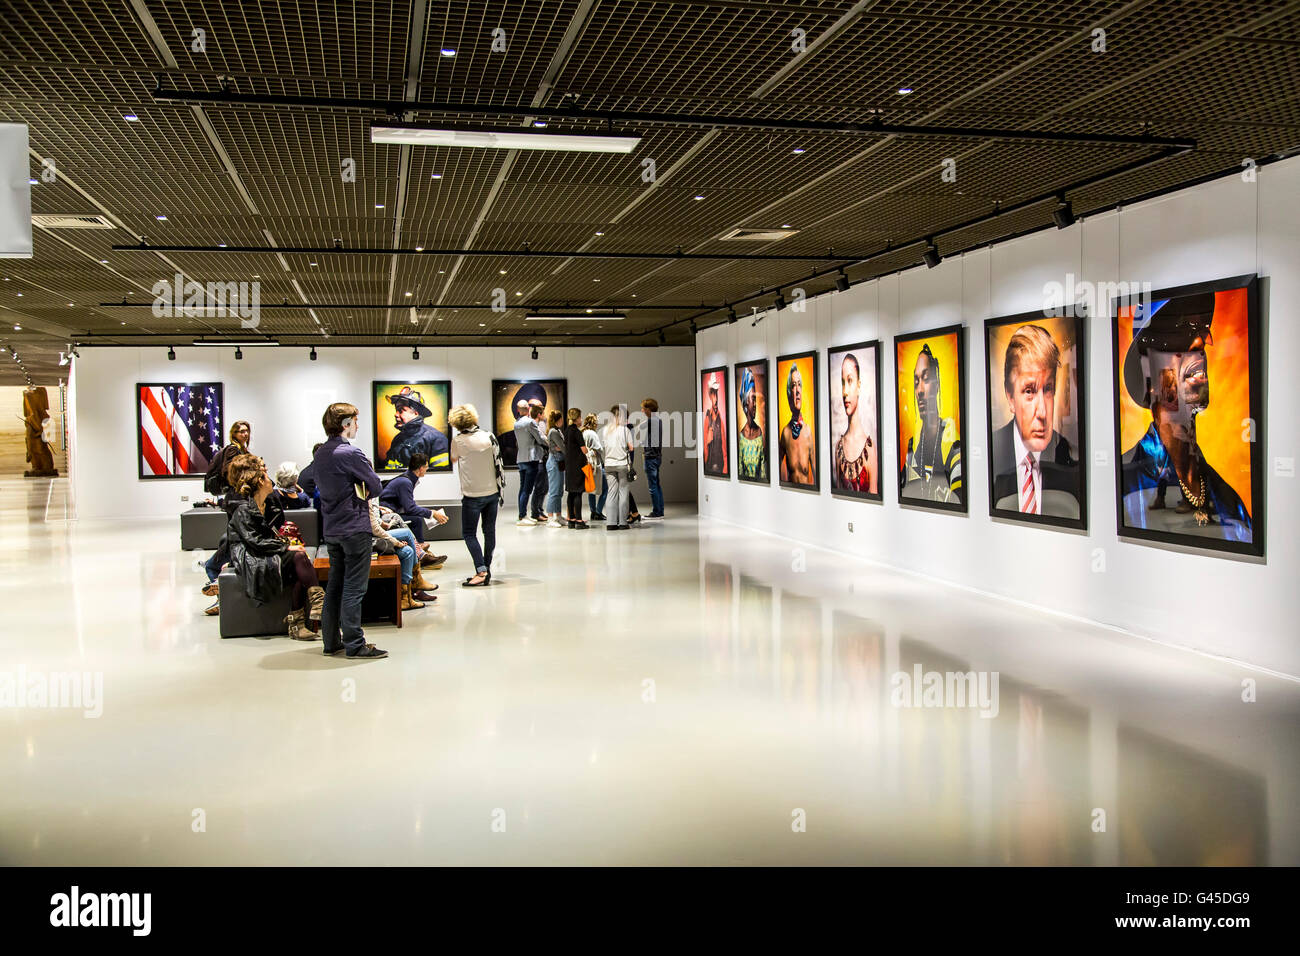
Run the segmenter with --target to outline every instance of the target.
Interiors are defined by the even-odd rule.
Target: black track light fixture
[[[658,340],[660,345],[666,345],[666,337],[665,332],[661,329],[658,334]]]
[[[531,360],[538,360],[539,356],[538,349],[534,346],[531,352]]]
[[[167,357],[169,361],[176,361],[176,355],[174,347],[169,346],[168,350]]]
[[[313,361],[317,361],[317,354],[316,350],[314,346],[312,346],[309,353],[309,360]]]
[[[693,319],[689,323],[689,329],[692,336],[698,335],[698,328],[697,324]]]
[[[775,298],[774,305],[775,308],[778,312],[786,307],[786,302],[780,290],[778,290]]]
[[[242,349],[236,346],[235,355],[235,360],[242,360],[243,356]]]
[[[835,282],[837,291],[841,292],[845,292],[849,290],[850,284],[846,273],[841,269],[837,274]]]
[[[933,240],[929,239],[927,242],[927,246],[923,254],[923,259],[927,268],[935,268],[941,263],[941,256]]]
[[[412,354],[412,360],[419,361],[419,355],[418,344],[413,347]]]
[[[738,321],[738,317],[733,306],[728,306],[728,313],[727,320],[728,324],[733,324]]]
[[[1065,198],[1063,193],[1058,198],[1058,205],[1054,210],[1052,215],[1055,223],[1058,229],[1065,229],[1075,223],[1076,219],[1073,211],[1071,202]]]

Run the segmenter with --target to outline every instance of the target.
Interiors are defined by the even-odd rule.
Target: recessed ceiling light
[[[417,246],[415,247],[417,252],[421,252],[425,249],[424,248],[421,244],[421,246]]]
[[[593,313],[594,310],[589,308],[586,311],[587,314],[589,314]]]
[[[440,172],[431,174],[431,178],[435,180],[439,180],[443,178],[443,176]]]
[[[440,270],[439,269],[438,274],[445,274],[445,270]]]
[[[598,231],[594,234],[599,237],[604,235],[604,232],[600,231]]]
[[[167,215],[156,215],[156,220],[161,221],[167,221]]]
[[[593,282],[599,282],[602,280],[599,278],[595,278],[594,277]]]
[[[407,291],[404,293],[406,297],[410,297],[412,296],[412,292],[411,291]]]
[[[452,48],[442,48],[440,51],[441,55],[445,57],[451,57],[456,55],[456,50]]]
[[[900,87],[897,91],[899,95],[907,95],[912,93],[913,89],[909,87]]]
[[[36,185],[38,184],[38,180],[34,178],[30,178],[32,179],[29,179],[29,185]]]
[[[98,261],[101,263],[99,264],[106,264],[106,266],[109,262],[110,261],[106,259],[102,259]]]
[[[695,195],[697,196],[693,196],[694,200],[699,201],[704,199],[704,195]]]
[[[74,307],[74,303],[72,302],[70,302],[66,304],[69,307]]]
[[[383,204],[376,203],[375,206],[376,209],[383,209],[385,208]]]
[[[546,128],[548,124],[546,121],[540,120],[535,120],[532,125],[536,128]]]
[[[22,297],[23,295],[24,294],[20,292],[16,294],[18,297]]]
[[[15,324],[13,327],[15,331],[19,331],[21,330],[21,326],[19,324]]]
[[[226,248],[227,244],[223,242],[224,243],[219,243],[219,248]]]
[[[516,296],[522,296],[523,293],[520,291],[515,292]]]
[[[309,263],[311,267],[317,267],[318,263],[314,261]]]
[[[486,323],[480,322],[479,325],[479,327],[486,327]]]
[[[780,228],[784,229],[788,229],[793,227],[789,224],[782,224]]]
[[[123,115],[123,119],[128,122],[134,122],[138,121],[138,116],[132,113],[128,113]]]
[[[794,148],[792,151],[795,155],[804,153],[806,150],[803,148]]]

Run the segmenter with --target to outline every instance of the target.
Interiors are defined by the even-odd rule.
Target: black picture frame
[[[734,432],[734,458],[737,481],[770,486],[772,473],[771,461],[770,410],[770,363],[767,357],[735,363],[733,367],[733,380],[732,387],[736,389],[732,396],[737,414]],[[747,477],[741,472],[740,441],[742,427],[742,416],[739,390],[742,380],[742,370],[760,366],[763,370],[764,396],[761,427],[763,431],[764,459],[767,472],[767,478]]]
[[[510,423],[507,428],[504,421],[498,418],[498,405],[503,391],[513,387],[517,389],[527,385],[540,385],[545,389],[550,407],[550,386],[559,386],[561,393],[557,407],[566,412],[568,408],[568,383],[566,378],[537,378],[533,379],[492,379],[491,426],[497,437],[502,456],[503,467],[507,470],[518,470],[516,441],[513,431],[514,418],[510,418]]]
[[[1200,551],[1264,557],[1266,548],[1266,500],[1263,449],[1266,422],[1262,388],[1263,378],[1259,278],[1256,273],[1230,277],[1112,298],[1110,302],[1112,375],[1112,413],[1114,433],[1114,464],[1117,535],[1122,539],[1190,547]],[[1248,386],[1249,417],[1254,424],[1254,441],[1250,443],[1251,493],[1251,541],[1216,540],[1205,536],[1143,528],[1125,522],[1123,460],[1127,450],[1122,445],[1121,399],[1123,356],[1119,355],[1119,308],[1153,300],[1245,289],[1247,298],[1247,362],[1250,379]],[[1211,382],[1211,401],[1215,387]]]
[[[826,431],[828,437],[829,471],[830,478],[828,487],[832,496],[882,503],[885,484],[884,464],[885,460],[882,403],[882,343],[879,339],[843,345],[831,346],[826,349],[827,392]],[[835,437],[832,431],[834,397],[833,390],[833,356],[843,353],[854,352],[863,353],[869,351],[874,353],[876,410],[877,464],[880,473],[877,477],[878,491],[874,493],[837,488],[834,477],[836,473],[834,460]]]
[[[144,426],[141,414],[141,390],[146,388],[183,387],[192,389],[203,388],[212,388],[216,390],[216,402],[219,408],[217,427],[218,432],[214,439],[218,449],[207,456],[209,463],[227,442],[225,430],[228,424],[225,420],[224,397],[224,388],[222,382],[176,382],[158,382],[136,383],[134,387],[134,399],[136,411],[137,455],[137,478],[144,481],[163,480],[204,480],[207,468],[206,463],[203,471],[178,474],[145,474],[144,465]]]
[[[898,499],[900,506],[922,508],[960,514],[969,513],[969,460],[967,436],[969,422],[966,399],[967,371],[966,327],[961,323],[917,332],[901,333],[894,336],[893,370],[894,374],[893,387],[895,391],[895,440],[900,443],[895,451],[902,451],[902,426],[901,409],[897,400],[899,370],[898,365],[899,346],[907,342],[950,335],[955,335],[958,360],[958,412],[960,423],[958,440],[962,443],[962,486],[960,501],[954,502],[932,501],[920,498],[904,498],[901,468],[898,473]],[[944,375],[941,368],[941,382]]]
[[[986,457],[988,482],[987,491],[990,516],[1035,525],[1083,530],[1088,529],[1088,471],[1090,466],[1087,424],[1087,369],[1088,365],[1087,318],[1085,306],[1081,303],[1066,307],[1060,316],[1039,311],[986,319],[984,323]],[[995,432],[1007,424],[995,426],[993,420],[993,381],[990,343],[993,330],[1011,325],[1032,324],[1044,321],[1072,321],[1077,360],[1076,370],[1078,435],[1079,445],[1077,458],[1079,474],[1078,499],[1080,516],[1076,519],[1065,516],[1024,514],[1017,510],[997,507],[995,447]]]
[[[703,476],[723,480],[730,480],[734,456],[725,460],[723,469],[719,472],[713,472],[708,469],[704,453],[703,422],[707,410],[704,406],[704,383],[708,376],[722,373],[722,390],[726,396],[721,402],[724,423],[724,427],[734,430],[734,424],[728,419],[732,411],[730,385],[730,370],[728,366],[723,365],[699,370],[700,386],[698,396],[700,404],[700,422],[701,472]],[[725,450],[729,452],[731,443],[728,439],[723,442]]]
[[[372,380],[371,385],[371,418],[373,466],[378,475],[395,475],[405,473],[406,467],[388,467],[387,462],[387,452],[393,448],[391,444],[384,448],[384,455],[380,455],[380,416],[389,410],[380,406],[379,391],[396,386],[431,386],[437,388],[446,388],[446,414],[438,420],[429,423],[431,427],[440,431],[450,445],[452,435],[448,417],[453,404],[452,380]],[[446,464],[435,465],[431,459],[428,469],[429,473],[447,473],[453,470],[449,456]]]
[[[816,381],[819,370],[819,353],[815,350],[780,355],[775,359],[776,377],[780,377],[782,363],[810,359],[812,363],[813,381],[811,385],[804,388],[805,401],[811,401],[813,406],[813,422],[810,430],[813,444],[814,480],[810,485],[782,479],[780,475],[781,450],[780,445],[780,435],[783,428],[779,414],[780,398],[777,398],[777,418],[778,432],[776,444],[777,450],[776,459],[777,466],[775,470],[779,486],[800,491],[819,492],[821,479],[820,446],[819,426],[817,420],[819,413],[818,397],[819,391]]]

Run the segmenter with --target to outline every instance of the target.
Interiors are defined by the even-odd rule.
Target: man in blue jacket
[[[419,505],[414,496],[415,487],[428,470],[428,460],[423,454],[412,454],[406,472],[389,481],[379,496],[380,502],[400,515],[407,522],[417,541],[424,543],[425,519],[431,519],[440,524],[445,524],[448,519],[444,512]]]
[[[368,587],[373,542],[368,499],[381,493],[382,485],[367,456],[350,442],[358,432],[358,409],[351,403],[333,403],[326,409],[322,422],[327,438],[313,457],[313,471],[321,501],[322,533],[328,552],[330,565],[321,630],[325,655],[333,655],[345,650],[347,658],[377,659],[387,657],[387,652],[365,642],[361,622],[362,602]]]

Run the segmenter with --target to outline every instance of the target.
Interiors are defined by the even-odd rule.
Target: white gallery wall
[[[1300,627],[1294,606],[1300,575],[1300,479],[1274,475],[1274,459],[1298,456],[1300,397],[1290,370],[1300,352],[1300,158],[1262,167],[1254,184],[1232,176],[1033,235],[810,300],[803,314],[788,308],[752,327],[749,319],[706,329],[697,338],[698,369],[769,357],[785,354],[815,349],[819,354],[817,397],[821,493],[782,489],[777,483],[777,448],[771,447],[772,487],[700,473],[700,513],[1081,618],[1300,676]],[[1042,308],[1047,283],[1066,283],[1068,274],[1094,282],[1150,282],[1153,290],[1251,273],[1261,274],[1265,412],[1266,557],[1244,558],[1119,539],[1116,528],[1110,320],[1095,314],[1087,322],[1087,408],[1089,453],[1106,452],[1106,465],[1088,462],[1089,531],[1062,531],[989,517],[983,320]],[[968,514],[958,515],[898,506],[893,335],[959,323],[967,327],[966,425]],[[825,351],[828,346],[882,339],[882,504],[830,495]],[[768,431],[778,433],[773,410]],[[727,437],[734,456],[734,431]]]
[[[181,498],[202,499],[202,479],[139,479],[135,395],[136,383],[222,382],[225,400],[224,431],[236,420],[249,420],[252,426],[251,450],[265,459],[272,470],[284,459],[306,465],[313,445],[324,439],[320,418],[328,403],[348,400],[362,410],[362,427],[355,443],[372,457],[371,381],[451,380],[453,404],[472,403],[489,426],[492,379],[567,378],[569,403],[587,412],[606,410],[617,401],[636,408],[644,397],[656,397],[662,409],[695,412],[693,350],[688,347],[611,348],[539,347],[539,359],[530,359],[531,347],[421,347],[419,361],[412,360],[410,348],[318,348],[318,361],[309,361],[307,347],[243,348],[243,360],[235,360],[233,348],[176,347],[176,361],[168,361],[166,348],[81,348],[72,372],[75,425],[71,470],[77,515],[81,518],[176,515],[188,505]],[[695,502],[696,464],[679,448],[665,448],[661,480],[667,502]],[[420,499],[461,497],[456,473],[427,474],[416,492]],[[517,471],[508,472],[507,514],[517,493]],[[643,478],[634,487],[634,494],[644,494]]]

